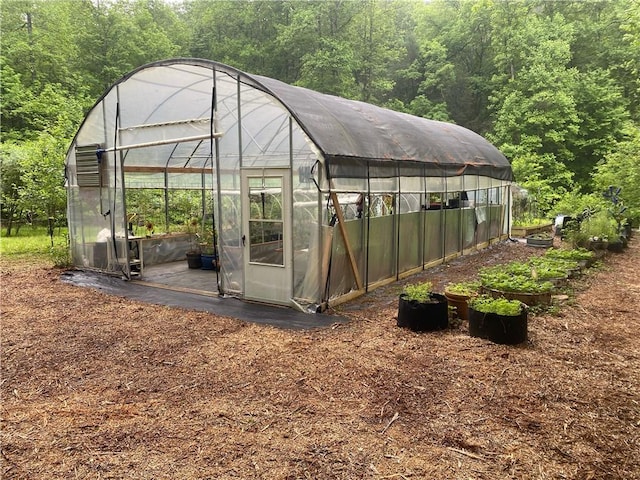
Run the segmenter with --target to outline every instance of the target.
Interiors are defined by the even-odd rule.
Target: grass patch
[[[68,250],[67,229],[55,229],[53,239],[49,236],[47,227],[41,227],[23,226],[18,233],[8,237],[4,235],[5,232],[0,233],[0,257],[12,259],[19,259],[29,257],[39,259],[47,259],[53,261],[56,266],[68,266],[70,260]]]

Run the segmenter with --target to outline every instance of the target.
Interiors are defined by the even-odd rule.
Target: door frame
[[[243,240],[244,298],[248,300],[291,306],[293,293],[292,216],[291,193],[291,168],[271,168],[241,168],[241,182],[242,236]],[[259,247],[252,245],[251,236],[251,223],[268,224],[259,218],[251,218],[251,193],[262,190],[256,183],[262,181],[262,189],[266,190],[275,188],[265,185],[264,179],[281,179],[281,217],[282,227],[279,245],[281,249],[281,264],[255,260],[256,252]],[[274,251],[279,249],[275,241],[273,247]],[[250,189],[250,182],[253,184]]]

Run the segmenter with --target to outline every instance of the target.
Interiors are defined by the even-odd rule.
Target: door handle
[[[245,242],[246,238],[245,235],[242,235],[241,240],[242,238],[242,245],[245,246]]]

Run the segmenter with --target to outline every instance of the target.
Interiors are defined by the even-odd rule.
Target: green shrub
[[[598,240],[613,240],[618,237],[616,221],[609,215],[607,211],[601,210],[585,220],[581,223],[580,230],[583,233],[591,239]]]
[[[50,256],[55,266],[61,268],[67,268],[72,265],[70,251],[68,244],[54,244],[54,246],[50,248]]]

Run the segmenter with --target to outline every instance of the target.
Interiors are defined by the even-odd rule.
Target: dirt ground
[[[570,298],[551,311],[529,316],[529,342],[520,346],[502,346],[468,336],[466,323],[442,332],[418,334],[396,327],[398,284],[387,286],[335,310],[352,321],[326,329],[302,332],[248,324],[210,314],[146,304],[63,283],[59,271],[45,266],[0,260],[2,294],[1,371],[1,477],[5,479],[510,479],[640,479],[640,278],[640,241],[637,234],[624,253],[607,255],[601,267],[573,282]],[[446,282],[472,277],[480,266],[540,254],[538,250],[509,241],[420,274],[415,278],[432,280],[440,290]]]

